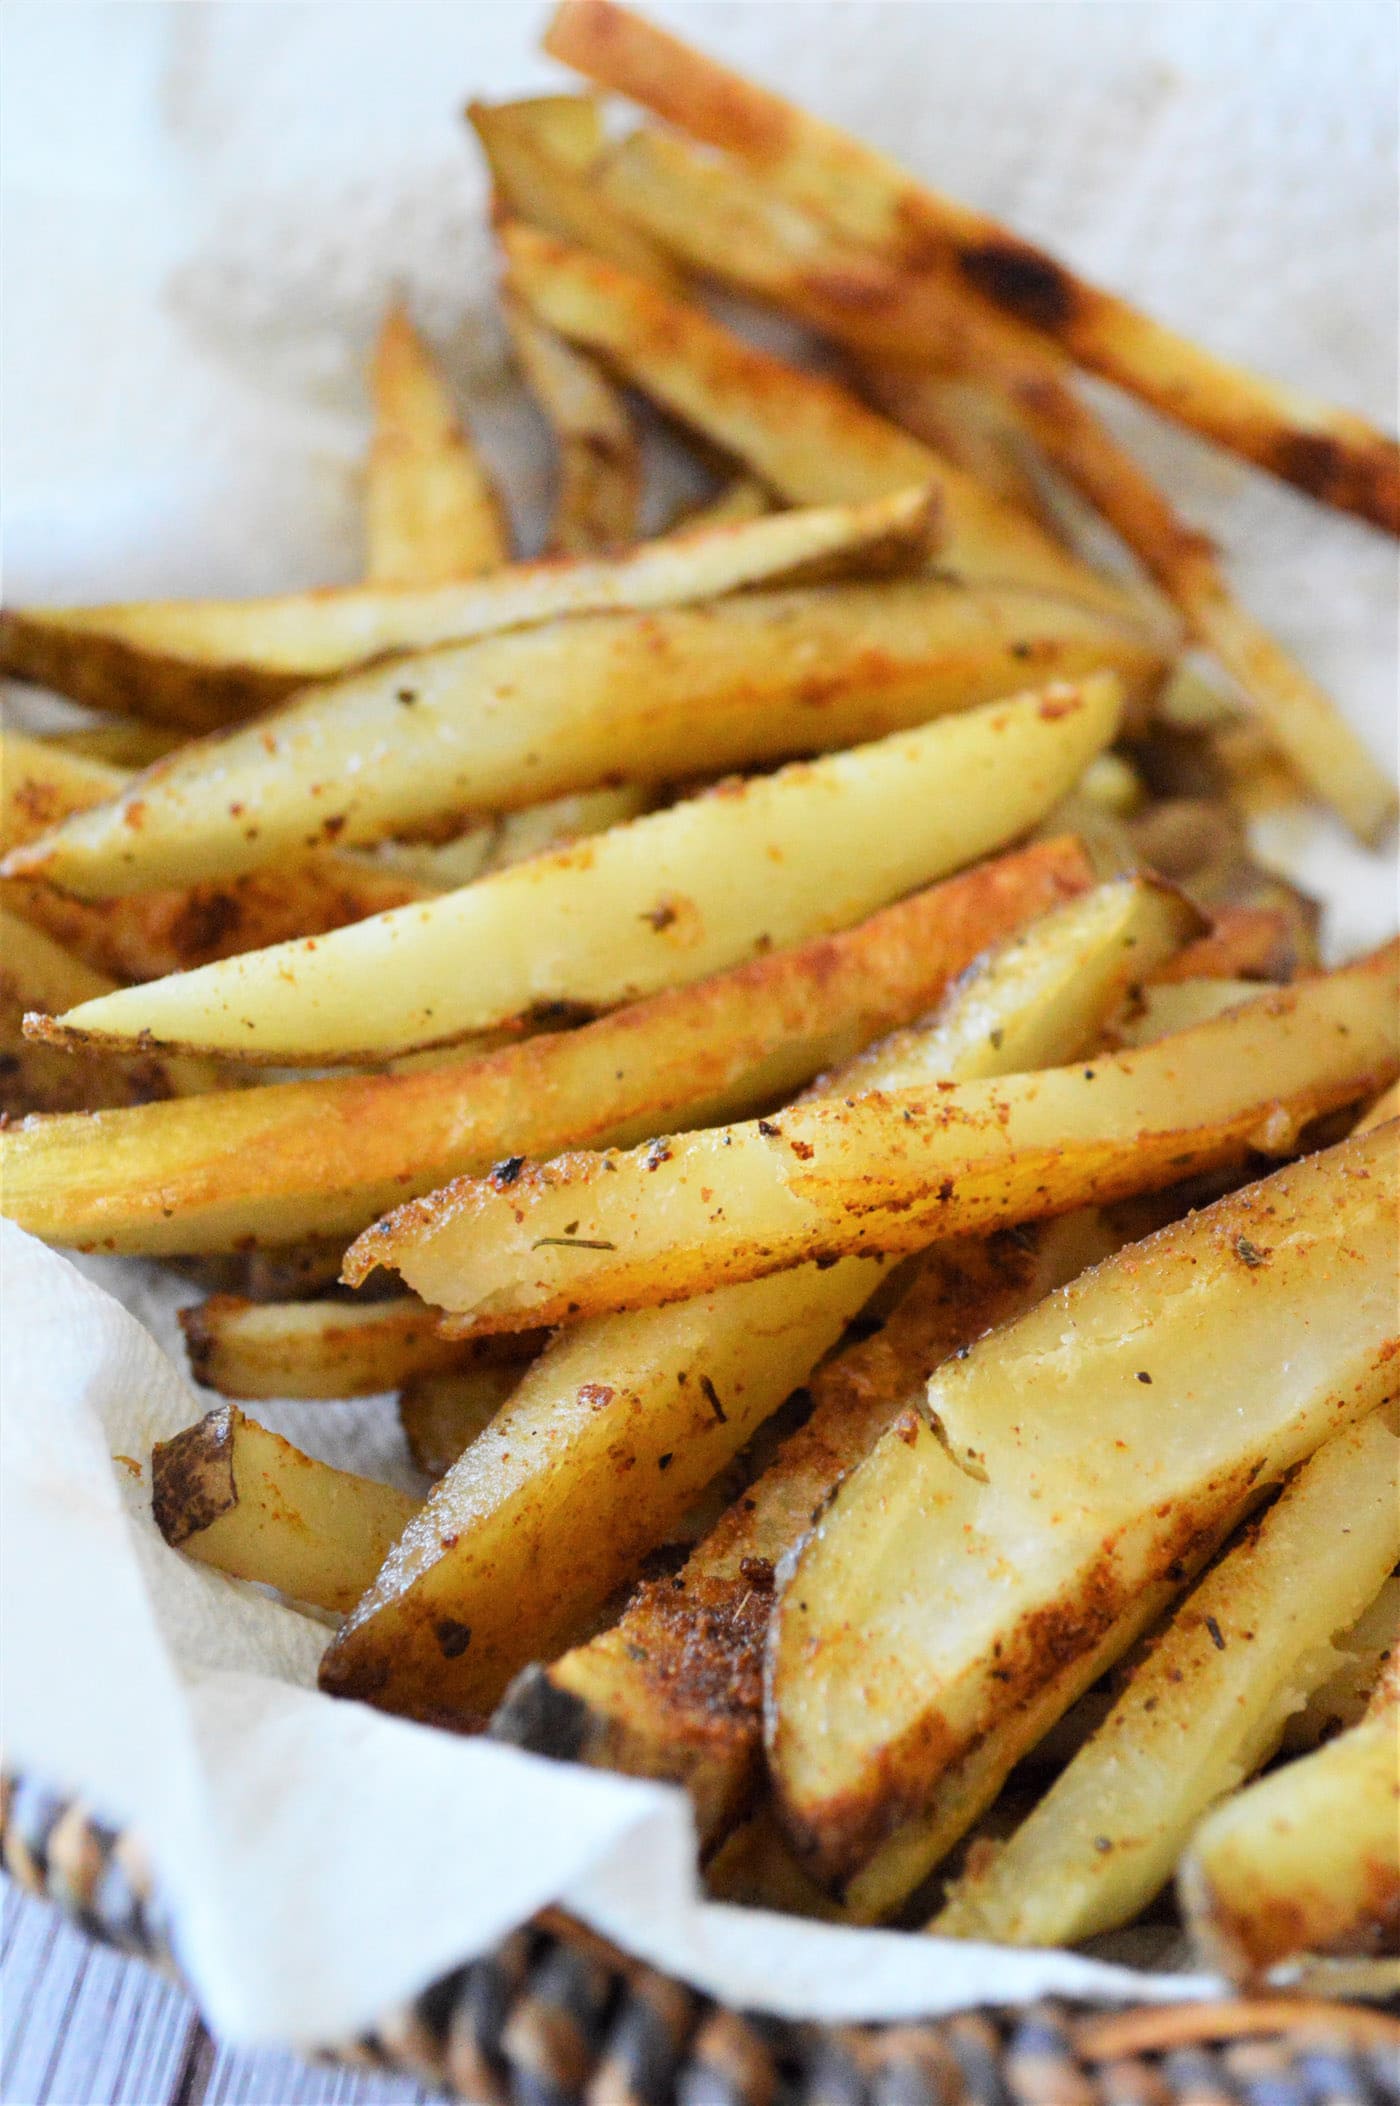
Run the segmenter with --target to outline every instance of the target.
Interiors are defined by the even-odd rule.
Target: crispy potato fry
[[[776,192],[914,274],[948,270],[1013,316],[1062,343],[1076,361],[1150,403],[1153,407],[1324,501],[1400,532],[1400,454],[1395,441],[1355,414],[1317,401],[1220,359],[1084,280],[1001,225],[919,183],[878,152],[691,49],[675,37],[608,0],[565,0],[544,39],[546,51],[608,88],[630,97],[705,143],[740,155]]]
[[[465,1351],[437,1332],[437,1312],[413,1298],[363,1304],[336,1300],[259,1303],[232,1295],[217,1295],[179,1311],[193,1378],[205,1387],[240,1400],[279,1398],[339,1399],[395,1389],[421,1374],[521,1364],[541,1343],[527,1338],[515,1351]]]
[[[34,881],[12,880],[0,887],[0,898],[99,973],[116,980],[158,977],[299,935],[313,935],[428,896],[442,887],[410,871],[379,867],[357,856],[324,851],[286,866],[227,883],[145,893],[132,900],[81,902]],[[30,841],[52,825],[122,794],[130,776],[77,753],[14,733],[0,732],[0,845],[11,847]]]
[[[289,1599],[339,1613],[351,1607],[420,1503],[409,1495],[365,1477],[342,1471],[311,1457],[227,1404],[172,1438],[152,1450],[152,1509],[157,1526],[168,1545],[233,1576],[273,1587]]]
[[[464,889],[307,943],[279,947],[78,1006],[55,1029],[63,1043],[152,1044],[226,1051],[245,1059],[317,1063],[364,1060],[443,1043],[556,1003],[595,1010],[618,1005],[853,922],[894,898],[951,872],[1024,832],[1052,805],[1117,728],[1121,690],[1112,675],[981,707],[853,750],[718,788],[574,847],[493,874]]]
[[[1061,354],[996,309],[931,277],[904,278],[858,250],[844,249],[816,223],[804,223],[736,165],[703,158],[684,141],[643,130],[610,154],[601,178],[605,193],[692,265],[795,314],[858,349],[872,345],[921,360],[937,357],[967,379],[999,391],[1048,457],[1107,519],[1179,608],[1195,636],[1215,650],[1242,687],[1303,779],[1365,840],[1377,836],[1396,808],[1394,789],[1331,701],[1233,599],[1209,541],[1183,523],[1143,469],[1063,381]],[[892,413],[917,432],[922,375],[913,377]]]
[[[485,1362],[418,1375],[403,1388],[397,1400],[398,1416],[411,1456],[422,1472],[435,1479],[444,1475],[502,1407],[520,1381],[528,1362],[524,1360]]]
[[[506,301],[506,316],[516,356],[530,389],[554,432],[558,460],[556,493],[549,537],[550,548],[566,554],[598,553],[636,541],[642,491],[642,466],[639,442],[624,398],[596,362],[537,321],[518,301]]]
[[[1400,1574],[1389,1577],[1350,1629],[1334,1638],[1330,1673],[1285,1723],[1282,1747],[1291,1754],[1309,1751],[1360,1721],[1388,1663],[1400,1650]]]
[[[487,130],[526,138],[553,160],[561,162],[581,177],[590,173],[606,149],[607,141],[601,100],[592,93],[552,93],[478,107]]]
[[[474,1631],[470,1655],[451,1671],[449,1700],[470,1710],[488,1710],[516,1669],[577,1637],[645,1552],[666,1537],[691,1500],[815,1365],[880,1281],[880,1266],[858,1258],[830,1268],[806,1267],[645,1318],[620,1318],[564,1334],[546,1350],[493,1430],[446,1482],[433,1524],[372,1596],[324,1669],[329,1687],[411,1709],[447,1687],[432,1622],[452,1602]],[[862,1080],[983,1071],[1084,1043],[1113,1004],[1128,974],[1170,951],[1185,927],[1178,905],[1139,887],[1117,887],[1047,917],[960,985],[930,1027],[896,1037],[826,1080],[828,1089],[856,1071]]]
[[[70,1053],[25,1038],[21,1024],[26,1013],[95,998],[114,991],[114,983],[66,952],[48,936],[0,905],[0,1110],[5,1116],[138,1105],[154,1100],[216,1090],[228,1082],[227,1072],[213,1062],[138,1052],[118,1060]]]
[[[1212,1804],[1246,1780],[1275,1750],[1287,1715],[1327,1678],[1334,1636],[1358,1616],[1400,1557],[1400,1440],[1395,1413],[1380,1412],[1327,1443],[1303,1467],[1272,1508],[1198,1585],[1131,1678],[1106,1719],[1008,1842],[978,1854],[929,1926],[935,1934],[1044,1946],[1074,1944],[1128,1922],[1167,1884],[1192,1830]]]
[[[754,349],[695,309],[669,300],[644,281],[517,222],[500,228],[509,290],[558,333],[595,352],[666,410],[731,453],[791,503],[852,501],[921,483],[938,490],[949,537],[939,562],[968,581],[1019,582],[1058,591],[1124,619],[1141,619],[1121,590],[1069,554],[1020,511],[999,501],[963,471],[865,407],[843,388]]]
[[[428,586],[483,574],[506,564],[510,553],[509,532],[497,491],[458,418],[445,380],[402,305],[394,303],[381,326],[371,366],[370,385],[375,411],[375,428],[366,469],[364,496],[367,580],[374,583]]]
[[[484,1171],[521,1148],[538,1155],[581,1142],[640,1138],[669,1123],[699,1123],[765,1107],[937,1002],[948,980],[987,946],[1092,883],[1089,863],[1075,843],[1062,840],[1022,849],[913,896],[845,933],[767,957],[573,1030],[515,1044],[491,1055],[388,1076],[341,1076],[221,1094],[192,1116],[133,1120],[49,1119],[0,1134],[0,1205],[24,1227],[54,1242],[151,1255],[277,1245],[320,1230],[346,1240],[385,1209],[458,1173]]]
[[[633,611],[707,601],[846,550],[855,566],[871,540],[883,548],[904,535],[912,567],[929,546],[928,463],[920,453],[904,482],[816,506],[805,520],[756,520],[744,529],[672,536],[608,558],[551,559],[507,567],[485,578],[424,587],[363,585],[265,599],[147,602],[60,609],[19,609],[0,612],[0,669],[102,707],[122,707],[122,686],[135,689],[128,706],[148,714],[184,712],[175,719],[202,731],[234,722],[306,685],[338,678],[383,658],[438,649],[586,613]],[[388,677],[402,687],[401,667],[393,666]],[[868,509],[875,499],[888,500],[888,509]]]
[[[575,153],[560,152],[558,116],[541,120],[542,102],[497,105],[472,102],[465,112],[484,154],[500,204],[527,223],[609,259],[674,297],[684,291],[683,277],[661,248],[600,199],[586,163],[581,167],[577,155],[582,146],[582,119],[576,124]]]
[[[966,1802],[958,1770],[993,1726],[1002,1732],[1000,1780],[1088,1682],[1045,1711],[1045,1686],[1072,1675],[1145,1593],[1161,1586],[1257,1492],[1386,1398],[1397,1348],[1395,1298],[1397,1166],[1394,1137],[1375,1134],[1297,1163],[1122,1252],[938,1371],[923,1411],[899,1420],[842,1488],[780,1580],[766,1679],[769,1765],[786,1824],[807,1858],[859,1905],[888,1908],[917,1885],[985,1803]]]
[[[940,1362],[995,1324],[1019,1313],[1114,1247],[1091,1213],[1040,1228],[1032,1237],[952,1242],[929,1253],[881,1331],[827,1362],[811,1379],[812,1414],[752,1485],[733,1503],[675,1576],[642,1583],[619,1621],[548,1668],[529,1668],[510,1689],[492,1731],[534,1751],[684,1784],[691,1794],[702,1848],[714,1847],[753,1806],[762,1783],[761,1661],[778,1561],[798,1542],[842,1476],[858,1464]],[[716,1296],[714,1321],[722,1322],[726,1301]]]
[[[870,1252],[905,1253],[944,1236],[971,1234],[1157,1188],[1240,1158],[1250,1146],[1284,1154],[1306,1121],[1365,1096],[1400,1065],[1400,942],[1356,965],[1262,997],[1167,1041],[1078,1065],[928,1091],[882,1092],[791,1106],[771,1118],[669,1138],[626,1153],[580,1153],[523,1169],[505,1192],[489,1181],[459,1180],[426,1234],[413,1235],[421,1214],[406,1209],[391,1238],[373,1233],[347,1255],[347,1278],[392,1246],[393,1261],[414,1291],[451,1313],[446,1327],[462,1335],[546,1324],[667,1301],[812,1260]]]
[[[1400,1772],[1396,1742],[1400,1732],[1400,1673],[1393,1659],[1363,1721],[1316,1751],[1269,1774],[1218,1807],[1199,1828],[1178,1875],[1179,1900],[1205,1961],[1243,1985],[1255,1985],[1276,1963],[1310,1953],[1393,1953],[1400,1949]]]

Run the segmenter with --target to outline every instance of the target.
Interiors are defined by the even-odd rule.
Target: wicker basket
[[[1047,2004],[1014,2011],[991,2009],[921,2024],[819,2027],[730,2010],[626,1955],[556,1911],[546,1913],[481,1958],[449,1973],[362,2038],[326,2049],[324,2059],[401,2073],[469,2100],[515,2106],[829,2106],[1172,2106],[1393,2106],[1400,2098],[1400,2020],[1374,2008],[1285,1998],[1103,2011]],[[19,1885],[60,1905],[92,1936],[171,1970],[168,1930],[138,1839],[100,1823],[88,1809],[27,1779],[0,1777],[0,1859]]]

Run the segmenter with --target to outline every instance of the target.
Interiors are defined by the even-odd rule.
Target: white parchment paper
[[[321,1627],[168,1552],[148,1518],[148,1449],[205,1408],[183,1374],[172,1311],[189,1292],[151,1266],[66,1261],[5,1224],[0,1501],[6,1748],[11,1759],[144,1831],[174,1910],[182,1959],[214,2024],[236,2038],[314,2041],[343,2036],[551,1899],[722,1997],[803,2016],[890,2017],[1051,1992],[1168,1997],[1203,1985],[1084,1961],[801,1924],[697,1901],[687,1806],[678,1794],[431,1732],[314,1693]],[[547,451],[508,379],[492,305],[483,187],[455,115],[466,94],[538,90],[558,78],[533,52],[541,12],[527,4],[101,5],[11,0],[1,15],[5,595],[9,598],[262,591],[353,577],[359,559],[355,488],[367,421],[359,374],[385,297],[402,289],[450,363],[486,449],[505,475],[528,543],[547,493]],[[1391,6],[1065,0],[1063,5],[769,0],[764,5],[658,5],[656,14],[1018,224],[1216,346],[1394,422],[1397,24]],[[1223,537],[1242,593],[1324,679],[1382,753],[1394,747],[1396,570],[1392,545],[1119,406],[1113,409],[1191,516]],[[1387,935],[1396,917],[1391,859],[1361,854],[1324,823],[1286,821],[1262,844],[1327,899],[1334,953]],[[267,1407],[268,1420],[326,1456],[411,1483],[388,1401]]]

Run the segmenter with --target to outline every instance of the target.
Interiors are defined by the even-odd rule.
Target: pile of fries
[[[1400,1341],[1396,1299],[1400,946],[1321,972],[1312,904],[1248,856],[1247,820],[1267,804],[1313,795],[1369,841],[1391,822],[1394,793],[1329,699],[1233,599],[1219,559],[1075,392],[1080,367],[1329,504],[1400,532],[1398,447],[1359,419],[1224,364],[848,138],[604,0],[564,0],[546,49],[649,115],[624,133],[593,89],[469,111],[493,183],[504,309],[521,376],[554,434],[557,493],[548,560],[515,561],[507,512],[407,314],[390,312],[374,355],[363,584],[275,600],[10,609],[0,620],[3,669],[105,714],[78,732],[3,740],[4,1212],[55,1245],[176,1260],[216,1293],[184,1312],[194,1374],[227,1401],[152,1456],[153,1512],[171,1546],[335,1621],[321,1677],[332,1694],[687,1788],[711,1891],[736,1901],[1007,1942],[1071,1945],[1179,1905],[1203,1955],[1247,1981],[1396,1950]],[[239,1409],[239,1401],[393,1393],[424,1499],[312,1460]],[[643,542],[639,397],[716,477],[706,506]],[[714,286],[802,323],[845,362],[846,384],[756,350],[700,304]],[[1096,568],[1072,528],[1085,502],[1121,539],[1124,565]]]

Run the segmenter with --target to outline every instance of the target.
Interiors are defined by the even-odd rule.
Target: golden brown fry
[[[67,1043],[156,1044],[231,1052],[235,1058],[316,1065],[370,1060],[440,1044],[562,1004],[565,1014],[594,1013],[846,925],[1022,834],[1048,811],[1118,728],[1121,689],[1110,674],[984,706],[768,776],[736,780],[570,848],[492,874],[467,887],[308,942],[280,946],[102,998],[36,1030]]]
[[[626,1153],[579,1153],[522,1169],[505,1193],[489,1181],[459,1180],[441,1209],[415,1205],[347,1253],[346,1278],[355,1279],[388,1251],[410,1287],[446,1311],[458,1335],[553,1323],[695,1295],[809,1260],[870,1252],[905,1253],[943,1236],[971,1234],[1153,1189],[1240,1159],[1250,1146],[1284,1154],[1308,1120],[1366,1096],[1400,1067],[1400,941],[1350,967],[1279,990],[1164,1042],[1076,1066],[929,1091],[900,1091],[797,1104],[770,1118],[666,1139]]]
[[[1012,581],[1057,591],[1125,619],[1141,620],[1121,591],[1066,552],[1024,515],[988,494],[968,475],[862,405],[843,388],[752,348],[695,309],[669,300],[641,279],[514,221],[500,229],[510,290],[556,331],[600,356],[682,422],[705,434],[792,503],[848,501],[922,483],[938,490],[949,535],[939,563],[969,581]]]
[[[752,1807],[762,1783],[761,1660],[779,1561],[795,1546],[841,1478],[859,1463],[941,1361],[997,1323],[1019,1313],[1114,1247],[1093,1216],[1079,1215],[1024,1236],[953,1242],[931,1252],[878,1334],[828,1361],[809,1381],[812,1415],[750,1487],[733,1503],[675,1576],[642,1583],[619,1622],[545,1669],[528,1668],[513,1687],[493,1722],[494,1733],[539,1752],[684,1784],[691,1794],[701,1846],[716,1845]]]
[[[528,1359],[486,1361],[418,1375],[401,1390],[396,1408],[413,1461],[430,1477],[441,1478],[502,1407],[524,1374]]]
[[[63,950],[50,937],[0,905],[0,1111],[10,1118],[33,1112],[89,1111],[101,1107],[141,1105],[153,1100],[217,1090],[228,1078],[216,1063],[140,1052],[117,1060],[67,1052],[27,1039],[21,1030],[24,1015],[60,1002],[83,1001],[114,991],[114,983]]]
[[[442,1371],[520,1364],[540,1343],[528,1338],[510,1352],[465,1350],[438,1333],[438,1312],[412,1298],[365,1304],[336,1300],[258,1303],[232,1295],[216,1295],[179,1313],[193,1376],[202,1386],[241,1400],[277,1398],[338,1399],[393,1390],[417,1376]]]
[[[510,559],[509,533],[499,498],[489,474],[464,431],[443,377],[401,303],[388,310],[376,343],[369,379],[376,421],[365,477],[366,578],[373,583],[429,586],[492,571]]]
[[[883,155],[715,62],[609,0],[565,0],[545,38],[545,50],[608,88],[629,96],[707,144],[736,153],[792,204],[815,211],[848,237],[914,273],[954,270],[965,284],[1029,326],[1061,342],[1076,361],[1149,402],[1152,406],[1323,500],[1400,532],[1400,454],[1394,440],[1359,417],[1229,364],[1065,269],[1059,262],[994,221],[918,183]]]
[[[1208,540],[1185,525],[1143,469],[1064,382],[1062,353],[973,294],[930,277],[905,278],[778,207],[742,169],[703,159],[682,141],[642,130],[609,157],[602,179],[606,192],[693,265],[797,315],[860,349],[872,342],[923,362],[933,358],[979,387],[996,390],[1049,458],[1110,523],[1184,615],[1194,635],[1218,653],[1302,778],[1366,841],[1380,832],[1396,808],[1393,788],[1327,696],[1233,598]],[[930,419],[922,374],[900,386],[887,380],[886,405],[907,428],[927,435]],[[936,396],[932,426],[940,429]]]
[[[878,1036],[926,1011],[978,952],[1092,883],[1089,863],[1075,843],[1064,839],[1015,851],[882,911],[854,930],[767,957],[585,1026],[427,1070],[387,1076],[344,1076],[221,1094],[193,1116],[44,1120],[0,1134],[0,1203],[22,1226],[57,1243],[152,1255],[282,1244],[318,1230],[347,1239],[385,1209],[458,1173],[484,1171],[522,1149],[538,1155],[591,1140],[631,1140],[670,1124],[726,1117],[776,1101]]]
[[[322,1668],[326,1687],[413,1710],[429,1705],[488,1710],[516,1669],[577,1639],[647,1550],[668,1539],[697,1492],[802,1381],[880,1282],[880,1266],[857,1257],[835,1267],[802,1267],[675,1307],[562,1332],[534,1365],[507,1410],[436,1494],[433,1516],[367,1601]],[[1042,919],[959,983],[931,1024],[889,1040],[826,1078],[823,1088],[992,1071],[1082,1046],[1117,999],[1128,975],[1171,950],[1185,926],[1178,909],[1145,887],[1110,887]],[[474,1635],[468,1655],[446,1670],[434,1630],[443,1614],[468,1622]]]
[[[1400,1951],[1400,1765],[1396,1765],[1400,1724],[1400,1670],[1393,1659],[1363,1721],[1313,1753],[1287,1764],[1226,1801],[1203,1823],[1181,1868],[1178,1883],[1183,1910],[1205,1961],[1243,1985],[1256,1985],[1276,1963],[1310,1953],[1358,1954]]]
[[[578,244],[618,264],[675,297],[684,292],[683,278],[661,249],[600,199],[586,169],[559,151],[557,120],[540,121],[540,102],[497,105],[472,102],[465,111],[486,159],[499,201],[516,216],[552,236]]]
[[[1108,1716],[1006,1843],[979,1853],[928,1927],[936,1934],[1044,1946],[1073,1944],[1131,1921],[1167,1883],[1194,1827],[1214,1803],[1245,1780],[1275,1751],[1287,1715],[1327,1678],[1333,1638],[1372,1598],[1400,1556],[1400,1441],[1395,1414],[1382,1411],[1325,1444],[1300,1470],[1275,1504],[1200,1582],[1131,1676]]]
[[[420,1503],[405,1492],[318,1461],[227,1404],[171,1439],[156,1444],[152,1453],[152,1506],[156,1525],[169,1545],[234,1577],[272,1586],[289,1599],[341,1614],[351,1607]]]
[[[1293,1165],[1118,1254],[938,1371],[923,1411],[898,1422],[837,1494],[783,1579],[770,1640],[766,1694],[770,1767],[786,1825],[807,1856],[862,1909],[887,1909],[912,1890],[1084,1684],[1044,1696],[1090,1658],[1095,1674],[1125,1648],[1112,1636],[1121,1619],[1201,1553],[1246,1500],[1386,1398],[1399,1345],[1395,1299],[1397,1163],[1393,1137],[1374,1134]],[[971,1796],[959,1766],[976,1761],[990,1728],[1003,1733],[997,1769]]]
[[[870,493],[895,507],[867,518],[836,517],[831,506],[802,521],[755,521],[746,533],[673,536],[609,558],[557,559],[512,565],[484,578],[426,587],[363,585],[251,600],[142,602],[73,608],[19,609],[0,612],[0,668],[104,707],[121,707],[121,685],[136,687],[146,715],[163,712],[202,730],[229,724],[301,687],[339,678],[371,662],[493,636],[579,614],[695,604],[786,573],[812,555],[811,535],[828,554],[891,535],[904,520],[912,566],[928,551],[929,509],[909,482]],[[391,693],[402,685],[399,667],[392,666]]]
[[[641,448],[624,398],[594,361],[538,322],[518,301],[506,301],[506,315],[516,356],[531,390],[554,433],[557,456],[557,485],[549,539],[551,549],[567,554],[598,553],[625,546],[636,540],[642,490]]]

